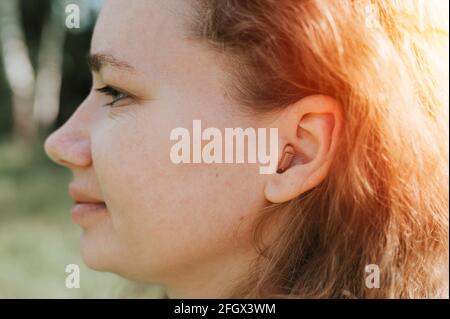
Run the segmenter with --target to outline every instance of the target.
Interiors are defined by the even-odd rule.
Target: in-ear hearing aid
[[[295,156],[295,151],[292,145],[288,144],[284,147],[283,154],[278,164],[278,168],[276,172],[279,174],[283,173],[290,165],[292,161]]]

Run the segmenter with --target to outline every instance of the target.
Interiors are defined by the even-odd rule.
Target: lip
[[[79,202],[74,204],[71,211],[71,217],[73,222],[82,226],[87,226],[102,216],[105,216],[108,212],[107,208],[105,203],[87,203]]]
[[[68,188],[69,196],[77,203],[104,203],[104,201],[97,196],[91,195],[88,191],[81,189],[83,188],[78,187],[74,184],[70,184]]]
[[[77,187],[73,184],[69,184],[69,193],[70,197],[74,200],[74,206],[72,207],[71,214],[72,220],[73,222],[82,226],[88,226],[94,222],[98,219],[103,216],[104,217],[108,212],[107,208],[106,203],[97,197],[92,195],[88,192],[82,189]]]

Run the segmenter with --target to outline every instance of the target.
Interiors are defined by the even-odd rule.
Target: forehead
[[[128,62],[132,65],[143,68],[142,61],[149,61],[156,62],[176,49],[180,50],[180,41],[188,35],[187,23],[188,19],[188,13],[191,9],[187,0],[135,0],[131,1],[115,0],[107,0],[103,6],[96,25],[91,44],[91,53],[99,53],[110,54],[117,58]]]

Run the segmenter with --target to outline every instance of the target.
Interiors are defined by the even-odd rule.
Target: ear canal
[[[295,151],[292,145],[288,144],[284,147],[282,158],[281,156],[281,158],[278,164],[278,166],[277,173],[280,174],[287,170],[289,167],[292,161],[295,156]]]

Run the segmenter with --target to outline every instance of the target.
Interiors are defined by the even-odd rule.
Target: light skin
[[[226,297],[238,280],[247,275],[251,263],[257,256],[252,241],[252,226],[260,211],[271,202],[280,203],[294,198],[318,184],[326,177],[342,126],[341,108],[330,96],[308,96],[281,111],[263,117],[249,116],[228,94],[229,77],[221,55],[190,37],[186,22],[192,9],[190,1],[178,0],[153,1],[106,1],[98,20],[92,39],[91,53],[94,57],[92,90],[69,120],[47,138],[45,149],[50,158],[73,171],[72,195],[82,193],[106,204],[107,213],[82,220],[81,255],[88,266],[96,270],[113,272],[130,279],[164,285],[170,297]],[[287,143],[295,147],[296,157],[284,174],[261,175],[258,164],[173,164],[170,160],[170,150],[174,143],[169,138],[171,130],[177,127],[191,128],[193,119],[200,119],[205,127],[216,127],[223,131],[227,127],[279,128],[279,156]],[[95,89],[110,86],[127,95],[110,96]],[[115,98],[120,98],[112,105],[106,105]]]

